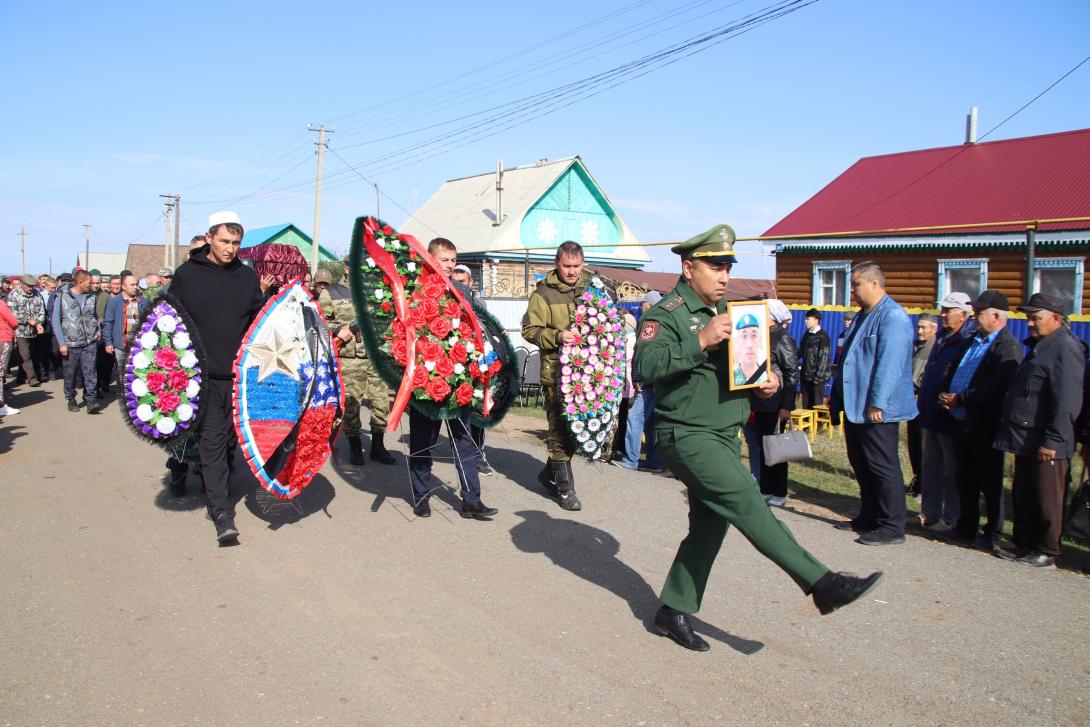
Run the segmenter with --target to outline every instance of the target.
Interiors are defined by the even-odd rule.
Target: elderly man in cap
[[[950,292],[939,304],[942,329],[934,344],[923,374],[917,397],[920,426],[922,430],[922,467],[920,477],[921,508],[920,523],[926,528],[938,531],[948,530],[957,523],[960,512],[960,505],[955,471],[956,461],[955,433],[959,427],[939,398],[940,393],[946,392],[963,353],[968,346],[975,330],[975,322],[971,319],[972,308],[969,296],[961,292]]]
[[[998,428],[1002,404],[1011,378],[1023,359],[1022,346],[1007,329],[1009,306],[1007,298],[999,291],[985,290],[973,304],[976,328],[956,366],[947,389],[939,394],[939,402],[956,423],[954,438],[955,474],[961,512],[955,527],[943,535],[960,544],[987,550],[997,549],[1002,532],[1002,499],[1003,453],[993,447]],[[984,497],[986,520],[982,536],[977,538],[980,514],[980,496]]]
[[[1019,310],[1026,312],[1030,338],[1025,341],[1030,350],[1011,378],[1003,401],[995,447],[1016,456],[1012,488],[1014,530],[1012,538],[1015,548],[995,551],[1000,557],[1035,567],[1050,567],[1059,553],[1067,479],[1075,442],[1074,424],[1081,407],[1086,356],[1085,347],[1070,331],[1065,320],[1065,308],[1060,298],[1035,292]]]
[[[923,313],[917,317],[916,338],[913,344],[912,369],[913,393],[918,396],[924,372],[936,339],[939,323],[938,315]],[[906,494],[916,497],[920,494],[919,478],[922,468],[922,431],[918,414],[915,418],[906,422],[906,436],[910,466],[912,473],[912,480],[906,487]]]
[[[636,346],[634,369],[656,395],[656,443],[667,466],[688,487],[689,533],[680,545],[660,596],[663,605],[654,617],[654,629],[690,650],[707,651],[708,643],[694,632],[688,617],[700,607],[709,574],[730,524],[734,526],[764,555],[786,572],[806,594],[810,594],[822,615],[858,599],[877,584],[881,572],[863,578],[832,572],[797,543],[787,528],[774,517],[754,486],[753,478],[740,461],[739,429],[748,417],[750,390],[731,390],[727,343],[733,335],[724,297],[734,259],[734,232],[729,226],[720,225],[673,248],[681,258],[682,276],[674,290],[643,316]],[[757,390],[760,396],[772,397],[781,389],[779,379],[773,374]]]
[[[34,289],[37,280],[31,275],[27,274],[18,279],[9,293],[6,301],[18,324],[16,331],[16,346],[21,359],[24,373],[31,386],[39,386],[42,380],[48,378],[48,368],[42,369],[36,354],[36,338],[45,332],[44,324],[46,312],[42,299]]]
[[[859,533],[858,543],[866,545],[889,545],[905,543],[906,510],[903,475],[898,454],[899,422],[915,418],[918,412],[912,391],[911,360],[913,334],[912,323],[906,312],[886,293],[884,271],[874,262],[864,262],[855,266],[850,275],[852,294],[861,307],[845,341],[833,386],[830,407],[832,417],[835,422],[842,411],[846,419],[844,433],[848,457],[860,489],[860,513],[851,520],[838,523],[834,527]]]
[[[203,403],[205,411],[198,428],[199,442],[198,446],[209,513],[215,526],[217,539],[221,544],[235,541],[239,533],[235,525],[235,508],[229,494],[229,483],[237,442],[233,422],[233,364],[242,339],[264,300],[255,271],[242,265],[237,256],[244,231],[238,215],[233,212],[217,212],[210,215],[207,243],[193,251],[188,261],[180,266],[173,279],[171,292],[190,315],[206,350],[208,387]]]
[[[625,457],[620,460],[612,460],[612,464],[625,469],[634,470],[639,468],[642,448],[646,439],[647,456],[645,462],[645,470],[659,472],[663,470],[661,459],[655,447],[654,428],[654,418],[655,396],[653,388],[644,384],[634,369],[632,375],[633,392],[626,418],[626,434],[624,443]],[[661,300],[662,296],[658,291],[651,290],[641,299],[641,318],[656,304]]]

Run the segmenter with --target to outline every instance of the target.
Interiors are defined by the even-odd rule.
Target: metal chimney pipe
[[[966,118],[966,133],[965,144],[975,144],[977,140],[978,107],[972,106]]]
[[[503,220],[502,194],[503,160],[497,160],[496,177],[496,212],[493,226],[499,226]]]

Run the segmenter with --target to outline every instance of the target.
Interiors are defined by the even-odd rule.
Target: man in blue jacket
[[[835,422],[842,410],[846,418],[845,435],[848,457],[860,487],[860,512],[854,519],[836,524],[836,528],[860,533],[859,542],[868,546],[904,543],[906,516],[903,475],[898,454],[899,422],[914,419],[918,414],[912,384],[912,358],[913,326],[906,312],[886,294],[884,273],[876,263],[866,262],[853,267],[851,278],[851,293],[862,308],[845,342],[834,382],[830,406]]]
[[[103,323],[102,335],[106,353],[115,357],[117,362],[118,380],[119,387],[123,386],[127,353],[137,333],[137,323],[148,307],[148,300],[138,294],[138,286],[135,276],[129,273],[121,277],[119,294],[110,299],[106,306]]]

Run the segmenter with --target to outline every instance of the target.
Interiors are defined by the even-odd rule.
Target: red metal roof
[[[862,158],[764,234],[772,236],[848,231],[1090,216],[1090,128],[1053,134],[930,149]],[[1040,229],[1087,229],[1090,222],[1042,225]],[[970,233],[1005,231],[1013,229],[999,227],[966,231]]]

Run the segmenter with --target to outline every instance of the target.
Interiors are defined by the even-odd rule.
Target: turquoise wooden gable
[[[615,212],[581,165],[576,162],[558,178],[542,198],[535,203],[524,216],[520,229],[521,242],[527,247],[555,249],[560,243],[570,240],[587,246],[587,257],[617,251],[615,246],[621,239],[620,223]]]

